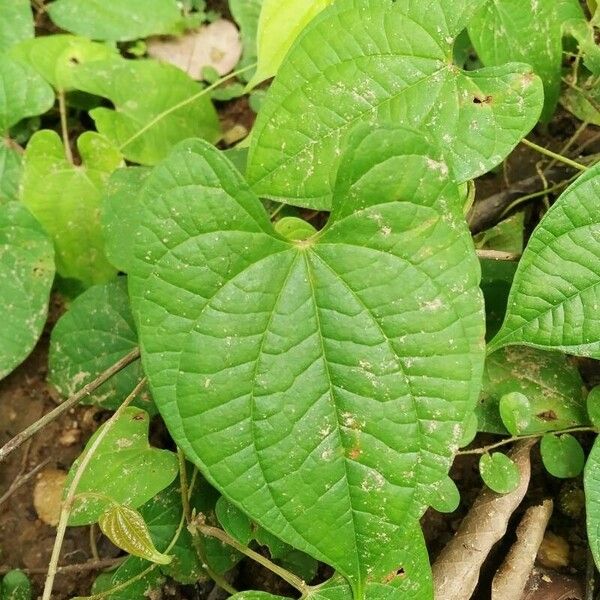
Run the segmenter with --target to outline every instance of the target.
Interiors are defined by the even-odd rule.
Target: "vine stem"
[[[574,176],[550,187],[520,197],[516,199],[504,209],[500,217],[502,219],[512,212],[519,205],[530,200],[556,192],[567,186],[580,176],[580,172]]]
[[[12,483],[8,489],[0,498],[0,506],[10,498],[17,490],[34,476],[40,471],[52,460],[49,456],[26,474],[19,477]]]
[[[119,150],[121,151],[168,115],[192,103],[213,90],[225,82],[236,77],[241,74],[255,67],[256,67],[256,62],[243,68],[233,72],[223,77],[197,93],[167,109],[153,118],[148,123],[120,145]]]
[[[524,138],[521,141],[521,143],[546,156],[555,160],[556,161],[561,162],[571,167],[581,171],[585,171],[588,167],[582,164],[572,160],[559,154],[554,152]]]
[[[183,512],[188,528],[192,537],[192,541],[203,568],[211,579],[215,582],[215,584],[227,592],[231,595],[235,595],[238,591],[230,585],[225,578],[213,570],[208,563],[201,540],[195,530],[190,503],[191,491],[188,485],[185,456],[182,450],[178,446],[177,453],[179,462],[180,484]]]
[[[305,597],[310,590],[310,586],[306,584],[303,580],[285,569],[277,565],[267,558],[242,544],[221,529],[207,525],[204,521],[204,515],[198,515],[194,522],[195,527],[204,535],[215,538],[232,547],[274,573],[299,591]]]
[[[66,106],[65,90],[59,89],[57,94],[59,107],[61,130],[62,136],[66,159],[72,164],[74,164],[73,156],[69,139]]]
[[[495,449],[522,440],[526,439],[541,438],[545,433],[537,433],[535,434],[531,434],[519,436],[513,436],[482,447],[473,449],[458,451],[455,456],[474,455],[479,455],[486,454]],[[568,433],[591,432],[598,433],[598,429],[594,427],[587,427],[575,427],[562,430],[547,432],[548,433],[559,435]]]
[[[2,462],[6,457],[48,424],[70,409],[75,406],[87,396],[92,393],[117,373],[139,358],[140,354],[139,348],[135,348],[111,367],[98,376],[95,380],[87,384],[78,392],[60,404],[54,409],[39,419],[15,436],[0,449],[0,462]]]
[[[56,536],[43,591],[42,600],[50,600],[56,573],[58,569],[58,562],[70,515],[78,486],[86,469],[98,448],[113,426],[129,405],[137,396],[146,384],[145,376],[138,383],[129,395],[105,424],[89,448],[81,457],[81,461],[74,475],[62,504]]]

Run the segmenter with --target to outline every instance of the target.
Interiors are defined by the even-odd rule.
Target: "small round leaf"
[[[507,430],[513,435],[519,435],[528,427],[531,420],[531,406],[527,396],[519,392],[512,392],[501,397],[499,404],[499,410],[502,421]]]
[[[437,491],[436,495],[431,497],[436,501],[431,503],[431,507],[442,513],[452,513],[457,509],[460,503],[460,493],[454,481],[449,477],[444,477],[436,487]]]
[[[600,427],[600,386],[595,386],[589,393],[586,400],[587,413],[592,423],[595,427]]]
[[[479,462],[480,474],[485,484],[492,490],[501,494],[505,494],[513,491],[518,486],[520,479],[520,474],[517,466],[507,455],[499,452],[491,454],[483,454]]]
[[[542,437],[540,449],[542,460],[545,467],[550,474],[558,478],[569,478],[578,476],[583,469],[585,461],[584,452],[580,444],[574,436],[567,434],[559,436],[548,434]]]

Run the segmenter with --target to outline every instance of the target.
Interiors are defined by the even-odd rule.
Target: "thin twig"
[[[543,433],[537,433],[528,435],[514,436],[505,438],[497,442],[478,448],[458,451],[455,456],[468,455],[477,455],[486,454],[497,448],[514,443],[520,440],[539,438],[546,434]],[[569,433],[594,432],[598,434],[598,429],[594,427],[574,427],[568,429],[552,431],[547,433],[558,435]]]
[[[88,561],[84,563],[64,565],[57,567],[56,574],[80,573],[86,571],[102,570],[118,566],[124,562],[128,558],[124,556],[116,558],[95,560]],[[24,573],[29,575],[44,574],[47,572],[47,568],[20,568]],[[0,567],[0,575],[4,575],[14,568],[10,566]]]
[[[178,446],[177,451],[179,461],[180,483],[181,494],[183,510],[188,529],[192,537],[192,541],[197,554],[207,575],[221,588],[231,595],[235,595],[238,591],[231,586],[224,577],[213,570],[208,563],[205,550],[203,546],[202,541],[194,525],[190,503],[190,499],[192,491],[188,486],[186,463],[183,451]]]
[[[98,376],[95,380],[87,384],[78,392],[60,404],[54,409],[15,436],[0,449],[0,462],[2,462],[6,457],[39,431],[51,422],[76,405],[93,392],[117,373],[139,358],[140,354],[139,348],[135,348],[111,367]]]
[[[290,572],[274,563],[265,557],[242,544],[230,536],[224,531],[218,528],[207,525],[203,522],[203,515],[198,515],[195,522],[197,529],[204,535],[215,538],[237,550],[274,573],[306,596],[310,588],[302,579]]]
[[[574,133],[566,142],[562,147],[559,152],[559,154],[564,156],[570,149],[575,142],[587,128],[591,124],[587,121],[583,121],[579,126]],[[555,165],[557,161],[553,159],[546,168],[545,171],[546,171]]]
[[[552,186],[539,191],[521,196],[508,205],[500,215],[500,219],[502,219],[511,213],[520,205],[530,200],[547,195],[552,193],[557,192],[566,187],[576,179],[579,177],[580,173],[577,174]]]
[[[78,487],[87,467],[91,461],[96,451],[115,423],[124,411],[137,396],[146,384],[145,376],[138,383],[129,395],[110,418],[103,426],[90,446],[81,456],[81,460],[73,477],[61,506],[60,516],[55,540],[43,591],[42,600],[50,600],[63,541]]]
[[[43,461],[26,474],[18,477],[13,482],[7,491],[0,498],[0,506],[5,502],[21,487],[34,476],[42,469],[52,460],[50,456]]]

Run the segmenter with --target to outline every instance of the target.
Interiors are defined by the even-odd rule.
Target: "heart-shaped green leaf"
[[[89,111],[99,132],[106,136],[129,160],[143,164],[153,165],[165,157],[173,145],[189,137],[199,137],[214,142],[219,138],[219,125],[217,115],[209,97],[200,85],[175,66],[151,60],[128,60],[120,59],[95,62],[76,69],[73,74],[73,84],[78,89],[107,98],[114,104],[115,110],[103,107]]]
[[[285,56],[298,36],[311,20],[334,0],[270,0],[263,0],[258,23],[257,36],[257,48],[258,62],[256,72],[248,87],[254,87],[264,80],[275,76]]]
[[[137,336],[129,304],[126,281],[124,277],[105,284],[91,287],[72,302],[68,310],[60,319],[52,331],[49,355],[49,380],[64,398],[69,397],[133,350],[137,345]],[[140,361],[136,361],[122,370],[86,398],[85,402],[96,404],[108,409],[116,409],[128,395],[142,376]],[[147,394],[142,393],[136,404],[148,410],[153,408]]]
[[[0,88],[3,92],[0,96],[0,134],[7,134],[8,129],[25,117],[39,115],[49,110],[54,102],[54,92],[47,82],[30,67],[5,55],[0,57]]]
[[[501,329],[490,344],[490,351],[509,344],[523,344],[543,348],[559,350],[566,353],[600,358],[600,322],[597,318],[600,294],[600,237],[598,233],[600,221],[597,205],[600,192],[600,165],[596,165],[585,173],[566,190],[546,214],[534,232],[519,264],[509,298],[506,318]]]
[[[4,52],[17,43],[26,39],[33,38],[34,34],[34,26],[30,0],[9,0],[0,3],[0,52]]]
[[[145,411],[129,406],[112,425],[110,429],[100,443],[84,472],[76,489],[76,500],[68,522],[72,526],[83,525],[97,522],[106,509],[115,503],[137,508],[172,483],[178,473],[178,460],[173,452],[151,448],[148,442],[149,416]],[[102,429],[101,427],[90,439],[83,453],[72,465],[65,486],[68,489],[81,460]]]
[[[175,440],[223,492],[257,522],[288,543],[330,564],[348,577],[357,597],[363,598],[367,576],[380,581],[407,558],[399,541],[445,484],[450,461],[478,392],[483,358],[483,324],[478,265],[460,210],[461,198],[457,188],[446,179],[447,166],[422,152],[415,133],[391,128],[374,132],[368,127],[357,132],[340,170],[340,186],[329,227],[307,240],[291,242],[276,235],[258,199],[223,155],[206,143],[191,140],[177,147],[148,179],[140,197],[148,207],[136,243],[136,262],[129,277],[144,363],[155,398]],[[378,173],[394,166],[395,178],[380,181]],[[382,166],[375,162],[383,146],[390,161]]]
[[[104,185],[110,173],[122,163],[121,155],[99,133],[87,132],[78,137],[77,144],[84,165],[76,167],[67,160],[61,140],[54,131],[44,130],[33,135],[24,154],[24,169],[22,187],[22,200],[53,239],[56,251],[57,272],[63,277],[77,279],[87,285],[104,282],[114,277],[116,271],[105,257],[99,214]]]
[[[502,397],[515,393],[526,395],[531,407],[531,420],[520,433],[525,434],[543,433],[588,424],[585,406],[585,387],[577,367],[563,355],[557,352],[548,352],[532,348],[511,346],[487,356],[480,399],[477,409],[480,431],[504,434],[507,430],[500,417],[499,406]]]
[[[18,203],[11,202],[0,206],[0,307],[2,305],[3,325],[0,331],[0,378],[4,377],[25,359],[36,343],[46,322],[49,295],[54,277],[54,253],[51,242],[38,223],[24,207]]]
[[[545,103],[542,118],[548,121],[554,112],[560,91],[562,58],[562,31],[565,20],[583,18],[583,12],[578,0],[538,0],[531,2],[520,0],[488,0],[469,22],[469,34],[478,55],[484,64],[490,66],[500,66],[512,61],[529,63],[544,83]]]
[[[22,161],[21,156],[15,149],[9,147],[6,142],[0,141],[0,204],[7,200],[12,201],[18,199],[18,188],[21,176]]]
[[[11,56],[34,69],[57,90],[69,90],[73,88],[71,79],[73,73],[79,66],[91,61],[98,61],[117,56],[116,49],[104,44],[93,42],[85,38],[66,34],[39,37],[22,42],[11,49]]]
[[[452,63],[452,47],[468,16],[481,2],[471,0],[429,1],[426,10],[409,0],[340,0],[317,16],[300,36],[288,55],[267,95],[253,131],[247,175],[256,193],[285,202],[317,209],[331,210],[332,174],[346,135],[357,122],[373,123],[388,121],[425,130],[441,148],[458,181],[465,181],[483,173],[500,163],[537,122],[543,103],[542,83],[527,65],[511,64],[465,73]]]
[[[113,0],[58,0],[49,5],[48,10],[51,19],[62,29],[91,39],[118,42],[138,39],[154,35],[176,33],[182,17],[176,0]]]

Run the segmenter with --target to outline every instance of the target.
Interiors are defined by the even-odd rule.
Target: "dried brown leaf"
[[[54,526],[58,524],[61,508],[64,485],[67,475],[64,471],[58,469],[50,468],[41,472],[38,476],[33,493],[33,505],[40,520],[49,525]]]
[[[242,49],[239,32],[232,22],[221,19],[206,26],[177,38],[153,38],[148,41],[148,54],[153,58],[173,64],[190,75],[194,79],[201,80],[204,67],[213,67],[221,76],[231,72],[240,60]]]
[[[531,469],[530,460],[530,450],[535,442],[531,440],[523,440],[516,444],[510,454],[519,469],[521,475],[519,485],[513,492],[502,495],[485,488],[481,492],[453,538],[442,551],[433,566],[433,572],[435,597],[444,600],[469,600],[478,582],[480,569],[494,544],[503,537],[506,531],[509,518],[521,502],[528,487]]]
[[[553,510],[553,500],[545,500],[542,505],[530,507],[525,513],[516,531],[517,540],[511,548],[502,564],[494,577],[492,584],[492,600],[513,600],[520,597],[523,593],[535,562],[536,557]]]

